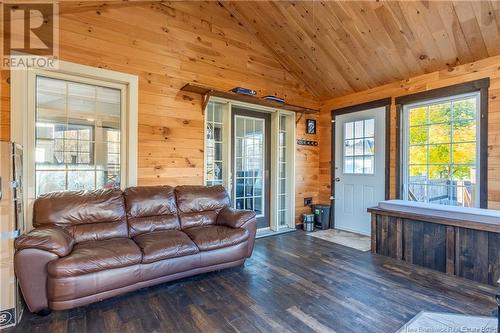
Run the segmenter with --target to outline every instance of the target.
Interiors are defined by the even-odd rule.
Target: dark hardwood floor
[[[309,236],[301,231],[257,240],[253,257],[246,262],[245,266],[185,279],[160,285],[84,307],[67,311],[57,311],[46,317],[38,317],[27,312],[18,327],[7,332],[55,333],[60,332],[288,332],[394,332],[419,312],[425,310],[490,316],[495,307],[494,298],[495,288],[425,269],[410,266],[392,259],[348,248]]]

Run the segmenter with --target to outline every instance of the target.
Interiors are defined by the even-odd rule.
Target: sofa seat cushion
[[[140,248],[143,254],[142,263],[150,263],[161,260],[171,258],[184,256],[198,253],[199,252],[198,248],[188,236],[184,232],[176,230],[169,230],[165,231],[162,231],[147,233],[134,237],[134,240]]]
[[[94,241],[89,241],[76,244],[69,255],[48,263],[48,273],[54,277],[61,277],[76,276],[104,270],[129,266],[141,263],[142,257],[141,251],[134,241],[128,238],[114,238],[114,239]]]
[[[242,228],[232,228],[220,225],[210,225],[206,226],[196,227],[183,230],[193,241],[201,251],[206,251],[213,250],[238,244],[248,240],[249,234],[247,230]]]

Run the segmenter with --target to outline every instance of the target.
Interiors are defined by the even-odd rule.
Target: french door
[[[232,113],[232,127],[231,131],[232,149],[232,195],[234,207],[238,209],[246,209],[255,211],[257,215],[257,228],[270,228],[270,195],[271,163],[271,115],[266,113],[257,112],[238,108],[233,108]]]

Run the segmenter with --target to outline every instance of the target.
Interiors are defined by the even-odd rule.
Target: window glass
[[[264,200],[263,191],[264,175],[262,171],[264,167],[264,158],[263,154],[264,140],[264,119],[248,118],[241,116],[234,117],[236,128],[234,135],[236,140],[241,142],[241,152],[235,152],[242,157],[237,159],[235,166],[236,191],[235,200],[236,208],[254,210],[258,216],[263,216]],[[284,150],[280,150],[280,156],[285,153]]]
[[[287,139],[287,126],[286,128],[287,116],[285,115],[280,115],[279,138],[279,162],[278,160],[279,167],[279,171],[278,202],[278,223],[280,227],[286,226],[288,221],[286,220],[288,207],[286,198],[287,194],[287,183],[290,178],[288,174],[288,162],[286,157]]]
[[[223,185],[223,151],[224,147],[223,140],[223,104],[214,102],[210,102],[207,107],[206,132],[206,139],[205,143],[206,155],[205,182],[207,186],[218,185]],[[241,156],[236,156],[237,164],[241,164],[242,160]],[[241,141],[235,144],[241,145]]]
[[[478,113],[477,109],[479,96],[475,95],[456,97],[443,101],[421,105],[406,108],[405,119],[407,131],[406,138],[406,162],[405,197],[409,200],[460,206],[476,206],[477,182],[477,138]]]
[[[346,122],[344,125],[344,137],[343,166],[345,174],[374,174],[375,136],[375,119],[367,119],[365,120],[350,122]]]
[[[103,188],[120,187],[120,145],[121,90],[116,89],[39,76],[36,81],[36,111],[35,138],[36,142],[35,167],[36,196],[52,191],[71,190],[89,190]]]
[[[227,185],[229,174],[225,173],[228,168],[232,171],[231,190],[232,201],[235,208],[254,210],[258,217],[263,216],[266,210],[266,186],[272,186],[266,183],[264,170],[265,160],[265,123],[263,119],[239,115],[235,115],[232,121],[232,128],[226,128],[228,122],[231,117],[231,113],[227,104],[214,101],[210,101],[207,106],[205,120],[205,185]],[[279,228],[286,227],[293,222],[293,193],[291,193],[293,177],[293,160],[289,160],[294,150],[293,126],[295,115],[293,114],[278,112],[276,116],[277,124],[276,142],[272,152],[276,154],[277,160],[276,171],[272,173],[277,177],[276,191],[273,195],[273,200],[276,199],[277,223]],[[232,154],[228,154],[229,143],[229,133],[231,133]],[[364,152],[365,142],[361,141],[360,149]],[[365,149],[369,150],[370,141]]]

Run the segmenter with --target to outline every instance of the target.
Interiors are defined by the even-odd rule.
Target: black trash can
[[[315,228],[321,229],[325,230],[330,228],[330,205],[320,204],[316,204],[318,205],[313,205],[314,220]]]

